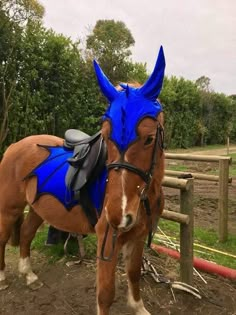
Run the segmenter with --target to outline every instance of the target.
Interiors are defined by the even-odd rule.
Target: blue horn
[[[98,83],[103,94],[108,100],[110,102],[112,102],[117,96],[119,92],[116,89],[103,72],[98,63],[94,60],[93,62],[95,71],[97,77]]]
[[[155,67],[152,73],[148,79],[140,89],[139,89],[142,94],[147,98],[152,100],[156,100],[160,93],[162,86],[164,77],[165,65],[165,60],[163,48],[161,45]]]

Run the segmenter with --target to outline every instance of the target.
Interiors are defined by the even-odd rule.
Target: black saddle
[[[65,134],[64,146],[68,148],[72,148],[76,146],[80,141],[88,139],[86,140],[90,141],[88,140],[94,137],[91,137],[87,134],[79,130],[75,129],[70,129],[66,131]]]
[[[64,147],[74,150],[73,156],[67,160],[70,165],[66,175],[66,186],[74,191],[74,195],[79,199],[79,195],[81,190],[85,185],[88,181],[92,181],[94,179],[99,175],[103,168],[105,164],[107,153],[106,145],[101,135],[100,131],[94,135],[90,136],[82,131],[73,129],[68,129],[65,134]]]

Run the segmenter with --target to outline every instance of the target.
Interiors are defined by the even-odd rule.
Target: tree
[[[128,72],[127,73],[127,81],[132,82],[137,82],[141,84],[142,84],[147,80],[148,76],[146,67],[146,63],[130,62],[131,63],[127,63]]]
[[[20,25],[26,25],[28,21],[32,21],[41,20],[44,14],[44,7],[36,0],[1,0],[0,8],[1,6],[1,8],[5,13],[9,20],[10,20]]]
[[[207,127],[209,131],[207,139],[207,144],[221,144],[225,143],[227,135],[229,136],[235,123],[233,115],[233,104],[231,99],[222,93],[212,93],[211,98],[212,96],[212,108],[208,122]]]
[[[66,129],[70,128],[77,116],[80,115],[82,106],[78,109],[81,100],[80,91],[80,85],[83,79],[82,75],[84,66],[77,44],[62,35],[57,35],[52,30],[47,30],[38,22],[28,24],[22,37],[22,47],[20,57],[20,64],[18,74],[18,80],[16,85],[14,101],[14,108],[11,109],[10,117],[12,122],[11,127],[11,134],[8,138],[8,142],[13,142],[30,134],[47,133],[63,136]]]
[[[203,76],[200,77],[195,81],[197,86],[201,91],[210,92],[211,88],[210,90],[210,81],[211,81],[209,77]]]
[[[12,100],[18,78],[19,62],[19,56],[21,49],[21,39],[25,26],[29,21],[38,20],[43,16],[44,10],[42,6],[35,0],[2,0],[0,3],[0,152],[4,141],[6,138],[8,133],[9,115],[10,110],[13,103]]]
[[[131,56],[131,52],[130,47],[134,45],[135,41],[131,33],[123,22],[119,21],[109,20],[98,20],[91,34],[87,37],[86,46],[88,54],[93,57],[89,59],[95,58],[100,64],[103,70],[113,83],[116,84],[120,81],[126,82],[128,80],[129,66],[130,66],[128,58]]]
[[[186,148],[195,145],[198,133],[200,113],[199,102],[199,92],[197,88],[196,84],[189,80],[185,80],[184,78],[178,78],[173,76],[170,78],[165,78],[163,87],[162,91],[160,95],[160,99],[163,104],[164,111],[165,117],[165,126],[166,134],[165,139],[168,147],[177,147]]]

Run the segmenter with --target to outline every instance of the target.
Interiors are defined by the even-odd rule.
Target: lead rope
[[[142,200],[143,202],[144,208],[146,209],[146,213],[148,218],[149,224],[149,230],[147,243],[147,247],[149,248],[151,247],[151,243],[153,238],[152,223],[151,212],[150,203],[148,198],[146,195],[146,198]]]
[[[113,252],[114,254],[115,245],[117,238],[117,230],[113,229],[112,242],[112,248],[110,254],[107,256],[104,255],[107,239],[107,238],[110,226],[109,227],[109,223],[107,223],[106,229],[103,240],[101,250],[100,256],[96,257],[99,259],[105,261],[110,261],[112,260]]]

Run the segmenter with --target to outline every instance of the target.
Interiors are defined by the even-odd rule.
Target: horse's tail
[[[12,228],[12,230],[11,235],[9,240],[9,244],[13,246],[18,246],[20,241],[20,232],[21,226],[24,220],[24,213],[22,213],[18,219],[17,219]]]

